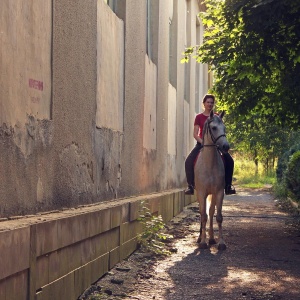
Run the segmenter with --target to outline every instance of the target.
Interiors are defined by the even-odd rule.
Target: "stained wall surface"
[[[187,46],[201,42],[204,28],[197,17],[200,0],[43,0],[0,0],[0,222],[1,228],[0,253],[0,299],[74,299],[115,264],[136,249],[136,237],[141,229],[138,220],[140,203],[146,200],[153,213],[162,215],[165,222],[177,214],[193,199],[183,194],[185,183],[184,160],[194,145],[192,134],[194,117],[201,109],[200,102],[211,81],[206,67],[195,63],[181,64],[182,53]]]
[[[203,27],[197,16],[200,9],[198,0],[180,1],[142,0],[47,0],[42,2],[30,0],[2,0],[0,4],[1,28],[0,60],[1,64],[0,79],[0,218],[31,214],[57,209],[77,207],[81,205],[184,187],[185,183],[184,160],[194,145],[192,133],[194,117],[201,109],[200,101],[210,84],[206,66],[199,66],[193,60],[188,64],[181,64],[180,59],[186,46],[202,41]]]

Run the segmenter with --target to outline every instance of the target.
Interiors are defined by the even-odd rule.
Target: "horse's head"
[[[226,133],[225,126],[222,120],[222,119],[224,115],[224,111],[219,115],[215,115],[213,111],[211,111],[210,115],[207,120],[204,127],[204,136],[205,138],[203,142],[203,145],[214,145],[218,148],[223,152],[228,152],[229,148],[229,144],[226,138]]]

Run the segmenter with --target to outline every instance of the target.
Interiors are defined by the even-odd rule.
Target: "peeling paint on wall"
[[[66,188],[70,190],[71,194],[74,198],[78,198],[78,194],[92,194],[93,190],[94,183],[93,176],[93,163],[86,158],[89,157],[81,151],[76,143],[72,143],[64,148],[60,155],[60,164],[64,174],[64,183],[66,184]]]
[[[118,131],[114,131],[110,129],[100,128],[102,129],[97,128],[96,135],[96,147],[95,151],[97,160],[98,170],[96,173],[97,174],[97,178],[96,182],[97,186],[97,194],[102,196],[103,198],[110,197],[117,198],[119,189],[122,181],[122,163],[123,133]],[[103,186],[106,186],[104,191]]]

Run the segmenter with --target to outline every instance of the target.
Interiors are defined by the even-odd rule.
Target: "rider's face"
[[[207,98],[205,102],[204,103],[204,108],[209,111],[210,111],[212,110],[214,105],[214,101],[213,98]]]

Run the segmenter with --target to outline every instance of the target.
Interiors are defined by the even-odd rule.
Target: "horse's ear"
[[[221,119],[223,118],[225,114],[225,110],[223,110],[219,116]]]
[[[212,119],[214,115],[214,111],[212,110],[211,109],[210,115],[210,119]]]

